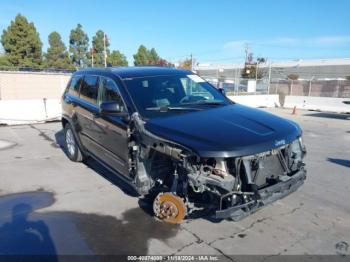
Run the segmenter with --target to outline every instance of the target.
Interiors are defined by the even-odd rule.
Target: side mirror
[[[127,116],[127,113],[123,111],[123,106],[116,102],[104,102],[100,104],[100,114],[103,115],[112,115]]]
[[[226,92],[224,88],[218,88],[218,91],[225,96],[226,96]]]

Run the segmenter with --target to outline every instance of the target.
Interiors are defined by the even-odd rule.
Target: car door
[[[128,158],[128,137],[127,132],[128,124],[125,116],[106,114],[101,114],[94,119],[98,133],[98,140],[101,144],[103,148],[102,160],[120,173],[128,177],[129,173]],[[119,89],[115,81],[108,77],[101,76],[99,84],[98,103],[99,105],[103,102],[114,102],[118,103],[124,112],[128,113],[124,102],[120,94]]]
[[[91,153],[95,155],[98,155],[100,151],[99,140],[99,131],[95,125],[94,120],[99,111],[97,103],[99,81],[99,77],[94,75],[85,75],[82,80],[80,91],[79,102],[76,104],[75,109],[76,123],[77,121],[79,127],[77,131],[81,141],[84,147]]]

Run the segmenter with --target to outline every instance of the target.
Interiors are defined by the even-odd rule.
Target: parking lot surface
[[[297,115],[292,115],[291,110],[275,109],[263,109],[293,120],[303,126],[304,138],[308,153],[306,159],[308,174],[305,184],[296,192],[270,205],[239,222],[225,221],[213,222],[205,218],[186,220],[180,225],[169,225],[161,222],[152,217],[149,205],[140,199],[123,183],[93,160],[89,160],[86,164],[70,162],[61,148],[63,136],[60,122],[44,124],[0,127],[0,254],[22,253],[45,254],[73,254],[77,255],[90,254],[131,254],[150,255],[191,254],[220,255],[231,261],[230,255],[256,254],[261,255],[296,254],[309,254],[350,255],[350,115],[331,114],[319,112],[299,111]]]

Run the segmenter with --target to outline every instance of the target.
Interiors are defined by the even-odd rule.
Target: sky
[[[303,59],[350,58],[350,0],[344,0],[193,0],[101,0],[97,1],[89,0],[61,0],[57,1],[37,0],[0,0],[0,33],[6,28],[19,12],[35,24],[43,43],[43,52],[48,46],[47,36],[54,30],[60,33],[64,42],[68,45],[70,30],[80,23],[91,40],[96,31],[100,29],[104,30],[110,39],[111,49],[119,50],[126,55],[131,65],[133,60],[132,56],[137,50],[140,44],[144,44],[148,48],[154,47],[160,56],[173,63],[186,58],[192,53],[198,63],[226,64],[233,63],[243,63],[245,58],[245,48],[247,44],[254,57],[265,57],[270,61]]]

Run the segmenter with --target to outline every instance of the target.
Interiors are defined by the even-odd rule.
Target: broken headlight
[[[305,148],[303,142],[302,137],[299,137],[299,138],[295,140],[289,145],[288,150],[288,165],[290,170],[293,171],[299,170],[300,168],[303,164],[303,159],[305,152]]]

